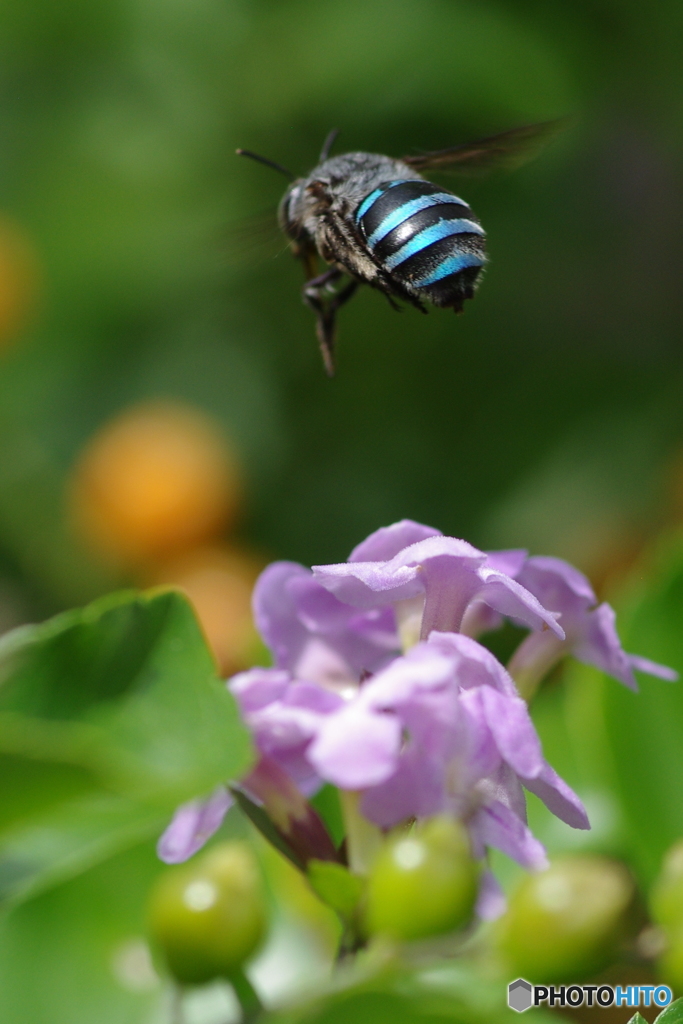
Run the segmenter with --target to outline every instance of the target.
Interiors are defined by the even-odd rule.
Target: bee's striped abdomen
[[[486,261],[484,231],[467,204],[456,196],[423,179],[390,181],[381,185],[362,200],[355,213],[355,222],[371,252],[391,276],[415,289],[424,289],[427,297],[438,306],[451,306],[461,310],[463,301],[473,296],[476,280]]]

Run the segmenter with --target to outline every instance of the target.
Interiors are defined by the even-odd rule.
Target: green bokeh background
[[[683,438],[683,157],[683,9],[677,1],[581,0],[559,6],[536,0],[279,0],[4,0],[0,5],[0,209],[20,225],[38,255],[40,295],[22,333],[0,354],[0,615],[4,627],[44,617],[95,598],[119,582],[84,549],[67,525],[64,494],[71,467],[88,437],[119,410],[146,398],[177,398],[212,413],[237,445],[248,479],[241,539],[266,555],[314,563],[341,560],[370,530],[412,516],[482,546],[517,546],[570,558],[608,587],[662,528],[675,526],[672,473]],[[535,162],[511,175],[475,182],[443,180],[470,201],[489,233],[491,264],[476,300],[457,319],[448,312],[393,312],[379,294],[365,289],[340,315],[339,375],[331,382],[322,373],[310,312],[300,302],[301,271],[268,226],[284,184],[273,172],[233,155],[238,145],[259,151],[302,173],[311,168],[329,128],[340,128],[338,147],[400,154],[443,147],[520,124],[571,114],[575,124]],[[540,696],[535,712],[549,758],[594,804],[594,846],[627,856],[645,882],[654,875],[664,848],[683,830],[680,800],[683,705],[679,692],[648,682],[636,710],[635,699],[581,669]],[[123,990],[108,967],[112,947],[144,932],[143,893],[157,869],[150,843],[129,849],[18,909],[1,926],[2,1016],[10,1024],[159,1021],[156,990]],[[629,648],[683,667],[678,546],[671,540],[655,569],[637,569],[625,628]],[[572,840],[532,806],[532,822],[552,849],[567,849]]]

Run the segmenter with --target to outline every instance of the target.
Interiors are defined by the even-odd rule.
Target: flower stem
[[[507,667],[517,686],[519,693],[527,702],[532,699],[543,679],[565,653],[565,645],[548,630],[535,632],[526,637],[515,651],[509,661]]]
[[[357,874],[366,875],[374,858],[382,843],[382,834],[380,829],[369,821],[361,814],[359,806],[360,798],[360,792],[340,790],[340,797],[344,822],[345,826],[347,850],[350,869]]]
[[[240,1004],[242,1015],[242,1024],[250,1024],[256,1020],[263,1011],[264,1007],[255,989],[242,969],[238,968],[229,974],[228,979]]]
[[[171,992],[170,1019],[171,1024],[184,1024],[183,1001],[183,989],[178,985],[174,985]]]

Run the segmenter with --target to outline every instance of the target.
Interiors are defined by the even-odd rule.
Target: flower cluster
[[[273,791],[295,793],[293,806],[327,782],[352,795],[364,821],[382,829],[439,813],[451,813],[467,825],[475,856],[483,858],[488,847],[498,848],[530,870],[546,866],[545,851],[527,828],[524,789],[536,794],[554,814],[576,829],[590,827],[581,801],[546,762],[524,700],[558,659],[570,653],[635,689],[634,668],[668,680],[677,677],[673,671],[622,651],[609,604],[599,604],[585,576],[566,563],[554,558],[527,557],[523,550],[487,553],[414,522],[403,521],[375,532],[354,550],[346,563],[306,569],[294,563],[276,562],[263,572],[253,594],[257,627],[273,653],[274,667],[243,672],[227,682],[253,735],[262,760],[241,786],[268,810]],[[193,854],[219,825],[230,798],[221,788],[206,801],[196,801],[180,808],[160,842],[160,855],[167,861],[181,861]],[[505,618],[529,630],[506,669],[475,637],[500,625]],[[486,876],[480,913],[492,915],[500,904],[491,878]]]

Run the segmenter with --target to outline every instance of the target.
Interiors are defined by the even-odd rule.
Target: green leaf
[[[647,1022],[643,1016],[638,1011],[629,1019],[628,1024],[647,1024]]]
[[[168,590],[144,594],[118,593],[99,600],[81,610],[67,612],[39,626],[21,627],[0,640],[0,673],[4,679],[0,695],[0,751],[43,754],[91,768],[107,785],[140,798],[169,798],[179,801],[209,790],[217,783],[240,775],[249,765],[251,754],[248,732],[240,721],[234,699],[217,677],[214,664],[189,602],[179,593]]]
[[[0,816],[0,906],[20,902],[151,836],[158,836],[178,803],[211,791],[217,784],[239,776],[250,766],[251,748],[247,731],[240,721],[234,700],[216,675],[214,664],[191,608],[183,596],[171,590],[140,595],[126,593],[111,595],[81,610],[66,613],[38,626],[22,627],[0,640],[0,781],[4,794]]]
[[[138,844],[22,905],[0,920],[0,1020],[9,1024],[144,1024],[152,1018],[163,1020],[162,997],[163,987],[151,968],[145,941],[146,898],[151,883],[165,867],[156,860],[153,843]]]
[[[334,998],[308,1012],[274,1019],[283,1024],[292,1024],[299,1021],[306,1024],[385,1024],[443,1024],[447,1021],[451,1022],[468,1020],[467,1016],[457,1017],[452,1015],[452,1008],[444,1008],[443,1012],[427,1005],[422,1001],[389,992],[356,992]]]
[[[683,1024],[683,998],[678,998],[663,1010],[655,1019],[655,1024]]]
[[[340,847],[345,837],[346,831],[338,789],[327,782],[310,800],[311,805],[315,808],[323,821],[334,843]]]
[[[671,684],[639,673],[640,693],[635,694],[611,679],[602,680],[604,699],[604,717],[617,793],[628,829],[628,841],[637,866],[646,880],[651,880],[659,869],[663,854],[672,843],[683,834],[683,803],[679,797],[683,786],[683,682]],[[679,537],[669,540],[661,549],[656,563],[644,580],[641,570],[638,586],[617,621],[624,648],[675,668],[683,675],[683,543]]]
[[[115,796],[98,795],[55,806],[46,813],[23,823],[0,837],[0,906],[15,904],[35,895],[146,839],[158,835],[169,817],[156,809]]]
[[[364,891],[365,883],[363,879],[353,874],[344,866],[335,862],[312,859],[307,866],[307,875],[312,888],[321,899],[341,915],[347,918],[351,916]]]
[[[356,963],[355,969],[339,975],[331,983],[327,992],[288,1010],[265,1018],[271,1024],[365,1024],[495,1024],[512,1024],[519,1016],[507,1007],[506,1000],[508,978],[504,979],[491,970],[491,963],[477,963],[465,957],[442,959],[437,957],[421,968],[401,959],[388,963],[384,957],[379,957],[373,973],[371,951],[368,959]],[[552,1024],[553,1014],[539,1008],[534,1011],[534,1020],[541,1024]],[[417,956],[424,963],[425,950]]]

